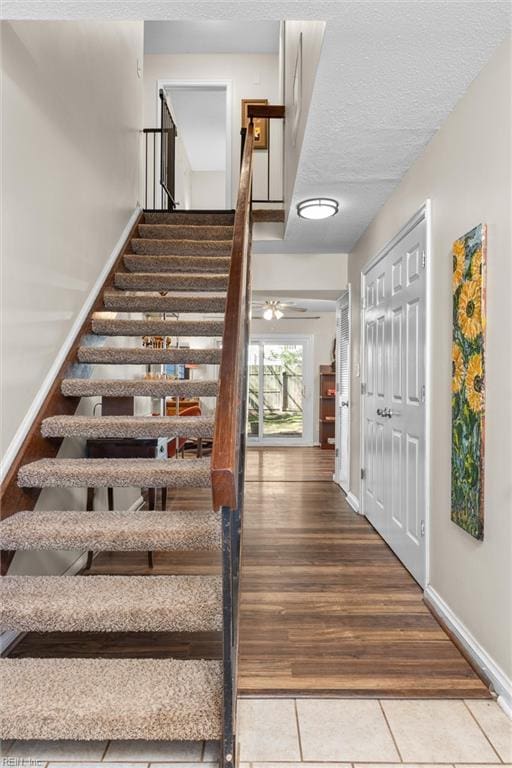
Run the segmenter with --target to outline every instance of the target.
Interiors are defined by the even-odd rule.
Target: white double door
[[[365,273],[362,280],[364,345],[363,350],[363,467],[362,492],[363,512],[419,583],[425,583],[425,433],[425,371],[426,283],[425,257],[426,247],[426,223],[423,219],[399,239],[386,254]]]

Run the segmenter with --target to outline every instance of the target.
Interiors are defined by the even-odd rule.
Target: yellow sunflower
[[[452,291],[455,292],[461,282],[464,270],[465,252],[464,244],[462,240],[458,240],[453,243],[452,253],[453,263]]]
[[[459,392],[461,388],[464,376],[464,364],[463,355],[459,345],[454,342],[452,345],[452,392],[455,393]]]
[[[483,370],[482,357],[479,353],[471,356],[469,360],[466,378],[466,394],[469,405],[473,412],[478,413],[483,409],[483,397],[484,389]]]
[[[474,254],[471,261],[471,275],[473,280],[480,280],[481,276],[482,260],[482,251],[480,247]]]
[[[482,331],[481,301],[480,284],[478,280],[471,280],[464,283],[461,290],[458,303],[458,323],[465,337],[470,340],[475,339]]]

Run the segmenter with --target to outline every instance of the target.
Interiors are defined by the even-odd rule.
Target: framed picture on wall
[[[262,118],[254,118],[254,146],[255,150],[268,150],[268,119]],[[241,128],[248,128],[248,106],[253,104],[262,105],[268,105],[268,99],[242,99],[241,104]]]

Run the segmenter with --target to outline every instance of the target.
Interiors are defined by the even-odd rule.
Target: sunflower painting
[[[485,367],[484,349],[485,333],[485,294],[486,230],[485,225],[481,224],[454,242],[452,249],[453,271],[452,278],[453,302],[452,381],[452,461],[451,519],[472,536],[481,540],[484,532],[484,443]]]

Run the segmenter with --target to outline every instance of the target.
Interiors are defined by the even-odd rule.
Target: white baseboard
[[[475,665],[490,682],[498,697],[498,702],[504,711],[511,716],[512,712],[512,682],[505,673],[483,648],[467,628],[458,618],[443,599],[432,586],[427,586],[424,593],[425,600],[439,615],[467,653]]]
[[[86,319],[102,286],[105,281],[142,209],[138,206],[133,212],[128,222],[97,279],[91,289],[83,305],[65,339],[26,414],[4,454],[0,467],[0,476],[2,480],[5,476],[22,445],[64,361],[82,325]]]
[[[360,507],[359,500],[352,492],[348,492],[346,496],[346,499],[348,503],[354,511],[359,513],[360,511]]]

